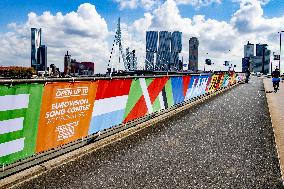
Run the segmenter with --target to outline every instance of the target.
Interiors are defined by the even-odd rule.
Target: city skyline
[[[55,64],[62,70],[63,66],[64,55],[67,50],[80,61],[95,61],[95,72],[105,72],[107,65],[118,17],[121,17],[122,36],[124,48],[129,47],[136,50],[139,67],[143,66],[145,62],[145,35],[147,30],[181,31],[183,35],[183,48],[181,54],[186,62],[188,58],[188,40],[192,37],[199,37],[199,67],[203,68],[205,58],[210,58],[214,62],[215,70],[224,69],[224,61],[228,60],[237,65],[236,70],[241,70],[241,59],[243,55],[243,46],[248,41],[255,43],[267,43],[272,52],[279,52],[279,36],[278,31],[284,30],[284,12],[284,5],[281,5],[280,0],[240,0],[224,1],[220,0],[202,1],[172,0],[163,1],[143,0],[110,0],[102,2],[94,0],[89,3],[80,0],[69,2],[65,1],[57,2],[53,1],[37,3],[33,1],[4,1],[0,3],[1,14],[0,41],[1,48],[0,53],[0,66],[18,65],[29,66],[30,60],[30,28],[34,27],[43,29],[42,41],[49,47],[48,55],[48,65]],[[114,66],[123,69],[123,64]]]

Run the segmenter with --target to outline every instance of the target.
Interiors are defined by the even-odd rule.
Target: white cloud
[[[225,60],[230,60],[241,69],[241,59],[243,55],[243,45],[249,41],[253,43],[267,43],[272,51],[278,52],[279,46],[279,36],[278,32],[284,24],[284,17],[266,18],[263,13],[262,4],[269,1],[249,0],[237,0],[240,4],[240,8],[234,13],[229,21],[220,21],[213,19],[207,18],[203,15],[196,15],[191,18],[185,18],[181,16],[176,0],[167,0],[157,8],[144,14],[144,16],[136,20],[132,23],[123,23],[122,17],[122,28],[123,48],[130,47],[130,50],[135,49],[139,62],[139,66],[143,66],[145,61],[145,34],[147,30],[155,30],[159,31],[166,30],[173,31],[177,30],[183,32],[183,50],[181,54],[186,62],[188,59],[188,40],[194,36],[198,37],[200,42],[199,51],[199,68],[202,69],[206,58],[211,58],[215,64],[215,69],[217,70],[226,68],[222,65]],[[0,34],[0,45],[5,48],[0,48],[0,65],[30,65],[30,27],[41,27],[43,30],[43,43],[48,46],[48,63],[54,63],[63,69],[63,56],[68,49],[74,59],[75,58],[80,61],[92,61],[96,62],[95,69],[100,72],[105,72],[110,53],[111,45],[108,41],[112,41],[113,37],[109,32],[105,21],[97,12],[94,5],[88,4],[82,4],[76,12],[71,12],[67,14],[58,13],[54,15],[46,11],[41,15],[30,13],[26,22],[21,25],[13,23],[9,25],[12,31],[7,33]],[[123,68],[122,64],[118,65],[117,60],[113,59],[114,66],[118,68]],[[118,49],[115,49],[117,58]],[[110,32],[114,35],[114,31]]]
[[[233,2],[244,3],[249,3],[253,1],[257,1],[260,5],[265,5],[269,3],[271,1],[269,0],[232,0]]]
[[[228,22],[205,18],[203,15],[196,15],[191,18],[184,18],[181,16],[175,0],[168,0],[158,8],[149,13],[145,14],[144,17],[133,22],[128,28],[128,40],[132,39],[132,47],[139,49],[138,57],[140,57],[139,61],[144,63],[145,53],[145,32],[148,30],[155,30],[159,31],[166,30],[173,31],[177,30],[183,32],[183,50],[181,54],[186,61],[188,58],[188,42],[189,38],[194,36],[198,37],[200,42],[199,51],[199,69],[203,68],[205,58],[211,58],[215,64],[214,66],[216,70],[227,69],[223,66],[224,60],[230,60],[234,64],[236,64],[239,71],[241,70],[241,59],[243,55],[243,45],[249,41],[253,43],[267,43],[272,51],[277,51],[279,41],[277,31],[281,31],[280,27],[284,25],[284,16],[277,18],[273,18],[269,19],[264,17],[263,10],[261,6],[269,1],[249,0],[245,0],[239,1],[240,5],[239,10],[234,13]]]
[[[221,0],[174,0],[179,4],[187,4],[191,5],[195,7],[198,7],[207,6],[214,3],[220,4],[223,1]]]
[[[30,27],[42,28],[42,32],[43,44],[47,45],[48,57],[48,64],[55,64],[63,70],[63,57],[67,50],[68,50],[71,55],[79,61],[95,61],[95,69],[100,69],[96,71],[105,71],[107,58],[109,55],[108,44],[106,40],[109,35],[109,32],[105,20],[97,12],[95,6],[87,3],[86,3],[79,6],[77,12],[71,12],[65,15],[60,12],[54,15],[49,12],[45,12],[41,15],[37,15],[34,13],[28,13],[28,19],[25,24],[19,25],[12,22],[9,26],[13,31],[0,36],[0,44],[3,47],[0,51],[0,65],[21,65],[30,66]]]
[[[173,31],[181,31],[183,34],[183,50],[181,54],[186,62],[188,58],[188,40],[194,36],[199,37],[200,43],[200,57],[199,61],[202,62],[205,60],[206,53],[209,53],[209,56],[216,60],[218,69],[222,68],[222,65],[224,60],[220,61],[226,54],[223,52],[228,52],[228,50],[233,48],[233,44],[237,41],[234,36],[235,36],[236,30],[228,23],[224,22],[220,22],[216,20],[210,19],[205,19],[205,17],[201,15],[195,15],[192,19],[188,18],[183,18],[180,14],[177,4],[174,0],[167,0],[163,5],[149,13],[145,14],[144,17],[137,20],[131,24],[128,28],[129,32],[128,36],[135,42],[132,42],[133,48],[137,48],[140,49],[140,55],[138,52],[138,58],[140,57],[139,61],[144,63],[145,53],[145,32],[148,30],[155,30],[160,31],[164,30]],[[232,39],[229,41],[232,43],[228,43],[228,39]]]
[[[144,9],[149,10],[153,7],[158,4],[159,4],[161,3],[157,0],[141,0],[141,5]]]
[[[119,3],[121,9],[130,8],[128,9],[133,9],[137,8],[138,4],[138,0],[115,0],[115,2]]]
[[[137,7],[141,7],[145,9],[146,10],[150,10],[158,6],[159,5],[161,5],[164,0],[113,0],[118,3],[119,3],[120,7],[120,9],[136,9]],[[221,0],[173,0],[178,4],[190,5],[198,8],[203,6],[207,6],[214,3],[220,4],[223,1]],[[269,1],[267,0],[260,0],[263,1]]]

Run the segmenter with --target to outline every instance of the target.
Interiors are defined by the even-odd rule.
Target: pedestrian
[[[278,90],[279,90],[280,75],[280,72],[277,66],[276,67],[275,69],[272,73],[272,81],[275,94],[277,91]]]
[[[248,83],[250,75],[250,69],[248,67],[245,73],[246,79],[245,78],[245,83]]]

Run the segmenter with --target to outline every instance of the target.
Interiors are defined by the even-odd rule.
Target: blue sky
[[[62,58],[68,49],[74,57],[80,61],[94,61],[99,71],[105,70],[105,63],[108,59],[117,19],[120,15],[123,25],[123,38],[125,45],[137,50],[139,61],[143,64],[145,55],[144,51],[146,30],[178,30],[183,32],[183,51],[181,55],[186,60],[188,48],[187,40],[193,36],[199,37],[200,43],[200,62],[208,56],[222,69],[223,60],[232,60],[240,69],[240,62],[243,52],[243,45],[249,40],[253,43],[268,43],[271,50],[277,52],[279,43],[277,31],[284,30],[284,0],[88,0],[50,0],[46,1],[36,0],[0,0],[0,46],[5,48],[0,49],[0,65],[22,65],[29,66],[30,58],[30,27],[41,27],[43,31],[43,41],[48,47],[48,60],[49,64],[55,63],[62,68]],[[152,6],[147,6],[149,2]]]
[[[0,31],[8,31],[7,25],[12,22],[21,23],[25,22],[27,18],[28,12],[34,12],[37,14],[41,14],[45,11],[49,11],[54,14],[58,12],[65,14],[72,11],[76,11],[79,5],[86,2],[90,3],[95,5],[98,12],[100,14],[104,17],[111,28],[115,27],[115,23],[119,15],[126,22],[131,22],[140,17],[147,11],[140,7],[133,9],[120,9],[119,4],[111,0],[91,0],[87,1],[83,0],[50,0],[46,1],[36,0],[0,0]],[[216,19],[220,21],[223,20],[228,21],[231,17],[234,12],[239,8],[239,3],[229,0],[225,0],[220,4],[214,3],[209,6],[204,6],[200,8],[197,8],[191,5],[179,5],[180,12],[183,17],[191,17],[197,14],[205,15],[207,18],[211,18]],[[275,17],[282,16],[284,9],[284,4],[283,0],[271,0],[269,3],[263,6],[265,16],[269,18]]]

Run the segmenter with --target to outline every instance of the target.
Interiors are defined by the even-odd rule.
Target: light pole
[[[204,69],[204,73],[206,71],[205,67],[206,63],[206,60],[208,59],[205,60]],[[208,56],[208,52],[205,54]],[[207,58],[209,57],[206,57],[206,59]]]
[[[273,54],[273,60],[271,61],[270,68],[271,72],[270,72],[272,75],[272,70],[273,68],[272,63],[274,59],[275,53],[274,51]]]
[[[281,72],[280,68],[281,62],[281,42],[282,38],[281,40],[282,35],[281,37],[282,32],[284,32],[284,31],[279,31],[281,32],[278,32],[280,36],[280,43],[279,41],[280,48],[280,52],[279,65],[279,71]]]

